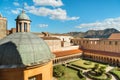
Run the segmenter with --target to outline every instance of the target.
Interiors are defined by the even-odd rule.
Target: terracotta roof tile
[[[41,37],[42,39],[47,40],[61,40],[59,38],[55,37]]]
[[[82,52],[82,50],[78,49],[74,49],[76,50],[70,50],[57,52],[53,52],[56,56],[57,57],[68,56],[68,55],[77,54]]]
[[[111,34],[109,38],[107,39],[120,39],[120,33],[115,33]]]

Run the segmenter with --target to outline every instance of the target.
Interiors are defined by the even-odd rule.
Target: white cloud
[[[12,10],[10,11],[14,14],[19,14],[22,9],[20,8],[15,9],[17,10]]]
[[[62,1],[60,0],[34,0],[32,1],[36,4],[34,5],[47,6],[59,7],[63,5]]]
[[[67,16],[67,14],[66,10],[64,10],[60,8],[55,9],[51,9],[43,7],[38,7],[40,8],[33,6],[28,6],[26,2],[25,4],[25,10],[26,8],[28,12],[38,16],[49,16],[50,19],[57,20],[63,20],[61,21],[68,20],[76,20],[80,18],[78,17],[71,17]]]
[[[78,26],[76,26],[76,28],[85,29],[89,30],[90,29],[100,30],[108,28],[115,28],[119,30],[120,30],[120,17],[116,18],[109,18],[102,21],[95,22],[91,23],[85,23],[81,24]]]
[[[16,6],[17,6],[21,5],[17,2],[14,2],[12,3]]]
[[[38,24],[38,27],[41,28],[47,28],[48,26],[48,24]]]
[[[10,11],[14,14],[19,14],[21,12],[17,9],[16,10],[12,10]]]

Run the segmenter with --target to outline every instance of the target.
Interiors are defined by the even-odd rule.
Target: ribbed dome
[[[23,19],[26,20],[30,20],[29,16],[24,12],[26,11],[22,11],[22,13],[17,16],[17,20]]]
[[[54,58],[54,56],[51,52],[49,48],[45,42],[43,41],[45,40],[43,40],[37,36],[31,33],[14,33],[1,40],[0,41],[0,66],[18,66],[16,67],[25,66],[30,66],[44,63],[49,61]]]

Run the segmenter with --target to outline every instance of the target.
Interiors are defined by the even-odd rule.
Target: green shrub
[[[89,71],[88,73],[88,77],[89,77],[94,80],[111,80],[112,78],[112,76],[111,75],[107,73],[100,76],[97,76],[92,73]],[[93,72],[93,71],[92,70],[92,72]],[[106,77],[105,78],[105,76],[106,76]]]
[[[109,72],[115,76],[120,80],[120,70],[119,72],[118,68],[115,68],[113,69]]]
[[[93,62],[87,61],[83,63],[86,65],[91,65],[92,63]]]
[[[59,65],[57,67],[56,65],[53,69],[53,76],[56,77],[60,77],[64,75],[64,70],[63,66]]]
[[[99,68],[99,74],[101,75],[105,74],[106,70],[106,67],[102,66]]]
[[[98,69],[99,68],[99,64],[95,64],[93,68],[92,67],[92,71],[94,71]]]
[[[82,70],[80,70],[78,71],[78,75],[80,79],[81,80],[86,80],[86,77],[83,75]]]

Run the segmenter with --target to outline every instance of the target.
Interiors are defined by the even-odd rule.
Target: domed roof
[[[17,16],[17,20],[23,19],[26,20],[30,20],[29,16],[24,12],[26,11],[22,11],[22,13],[21,13]]]
[[[6,66],[4,67],[9,66],[9,67],[12,66],[20,67],[23,66],[31,66],[44,63],[49,61],[54,58],[54,56],[51,52],[48,46],[44,41],[45,40],[43,40],[37,36],[31,33],[14,33],[1,40],[0,41],[0,66]]]

